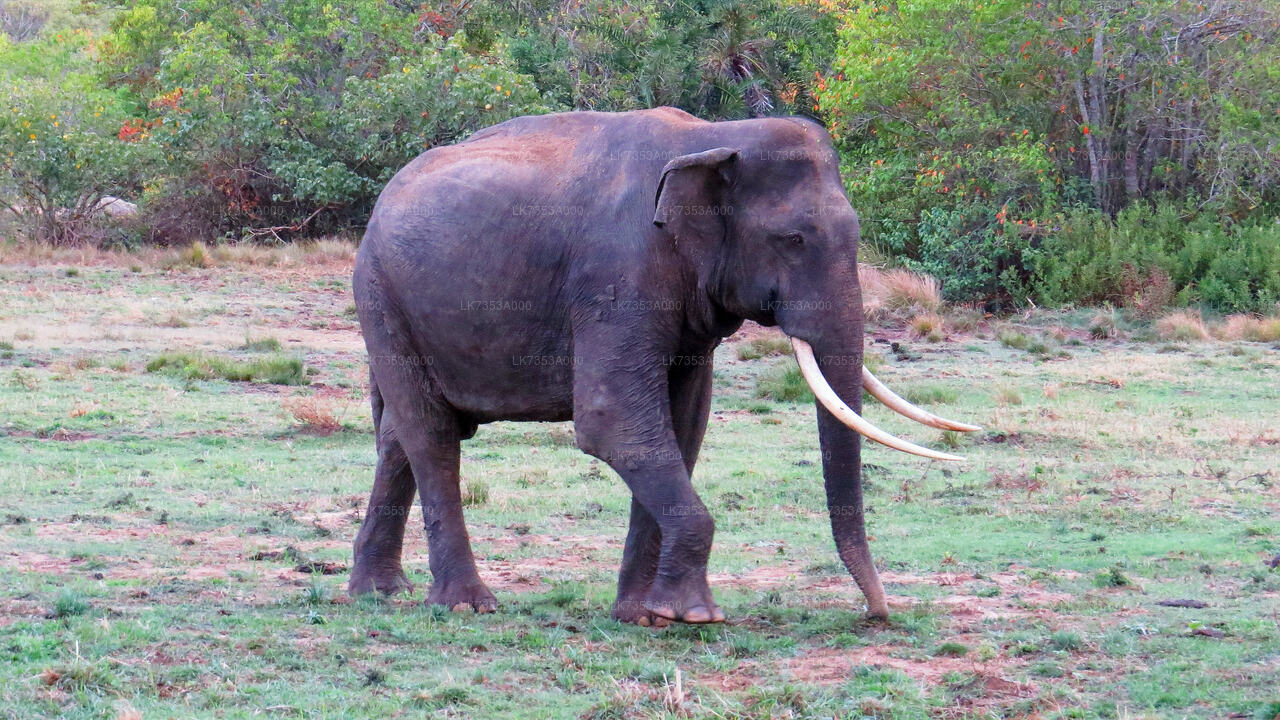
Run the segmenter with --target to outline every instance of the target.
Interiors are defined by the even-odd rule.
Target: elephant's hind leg
[[[461,431],[460,424],[455,418],[444,419],[431,417],[431,424],[416,434],[423,445],[409,453],[421,500],[429,547],[429,559],[433,582],[427,600],[428,604],[445,606],[455,610],[469,609],[478,612],[493,612],[497,606],[496,598],[479,577],[463,517],[459,475]]]
[[[496,610],[496,598],[479,578],[463,518],[460,487],[460,446],[464,425],[453,408],[447,404],[428,370],[431,358],[420,353],[407,339],[413,336],[397,312],[387,307],[374,273],[367,277],[356,303],[361,306],[361,323],[369,353],[372,373],[387,415],[394,420],[394,435],[407,460],[420,497],[429,546],[429,561],[433,582],[426,601],[459,610],[469,608],[481,613]],[[403,500],[403,483],[397,486]]]
[[[415,483],[408,459],[396,436],[395,424],[383,412],[382,399],[374,383],[372,389],[378,458],[374,484],[365,518],[355,542],[353,567],[348,588],[351,595],[379,592],[390,595],[404,591],[413,592],[413,586],[403,571],[401,563],[404,533],[414,499]]]

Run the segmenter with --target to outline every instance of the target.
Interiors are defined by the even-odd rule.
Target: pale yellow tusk
[[[836,418],[855,431],[869,439],[894,449],[913,454],[934,459],[950,461],[963,461],[962,457],[935,451],[895,437],[879,429],[862,418],[839,397],[824,377],[817,363],[812,347],[805,341],[792,337],[791,341],[802,375],[817,398]]]
[[[980,426],[954,421],[941,417],[917,407],[895,393],[876,378],[869,370],[863,367],[863,387],[874,397],[884,405],[890,409],[913,420],[938,429],[965,432],[972,432],[982,430]]]

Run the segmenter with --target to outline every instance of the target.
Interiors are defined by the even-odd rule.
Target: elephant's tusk
[[[792,337],[791,341],[802,374],[815,396],[836,418],[855,431],[869,439],[897,450],[934,459],[950,461],[963,461],[961,457],[932,450],[895,437],[869,423],[860,416],[841,399],[826,380],[818,366],[812,347],[805,341]]]
[[[965,432],[974,432],[982,429],[980,426],[954,421],[941,417],[917,407],[895,393],[875,377],[868,369],[863,367],[863,386],[868,392],[885,406],[898,413],[918,422],[938,429]]]

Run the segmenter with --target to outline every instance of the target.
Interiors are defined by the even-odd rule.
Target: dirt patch
[[[972,680],[955,687],[959,696],[954,704],[971,710],[996,708],[1036,696],[1039,688],[1030,681],[1022,682],[1009,678],[1019,668],[1009,662],[994,661],[981,662],[965,658],[939,657],[913,657],[905,654],[906,649],[900,646],[882,645],[851,649],[818,649],[778,662],[778,670],[803,683],[821,685],[838,685],[846,683],[857,667],[885,668],[900,671],[926,690],[948,683],[948,678],[971,676]]]

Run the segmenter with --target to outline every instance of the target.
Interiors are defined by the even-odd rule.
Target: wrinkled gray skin
[[[383,190],[356,258],[353,289],[370,360],[378,462],[368,514],[356,541],[351,593],[412,589],[401,568],[402,540],[415,489],[420,494],[429,542],[432,604],[491,612],[497,603],[478,575],[463,519],[459,486],[459,444],[484,423],[499,420],[574,421],[579,448],[611,465],[633,493],[614,617],[639,624],[722,621],[705,577],[715,524],[689,481],[709,417],[713,349],[747,318],[811,343],[828,380],[849,405],[860,410],[863,325],[856,259],[860,223],[843,192],[829,135],[809,120],[784,118],[708,123],[673,108],[623,113],[569,113],[517,118],[479,132],[463,143],[429,150],[401,170]],[[818,429],[832,530],[840,556],[867,598],[870,616],[885,617],[888,609],[864,534],[858,436],[818,405]]]

